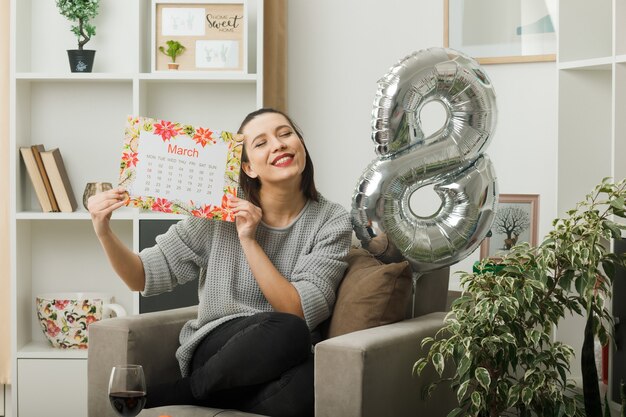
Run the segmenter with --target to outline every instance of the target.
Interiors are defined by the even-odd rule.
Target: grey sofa
[[[421,276],[415,294],[415,308],[409,315],[414,317],[400,322],[347,334],[319,342],[315,348],[315,417],[420,417],[445,417],[457,402],[451,389],[443,384],[437,388],[431,398],[422,399],[421,388],[437,377],[429,366],[419,378],[412,376],[412,365],[423,354],[419,344],[424,337],[433,336],[442,326],[447,295],[449,269],[448,268]],[[136,363],[143,365],[147,380],[174,379],[180,375],[174,353],[178,345],[178,335],[183,324],[196,315],[195,307],[178,309],[104,320],[90,325],[88,365],[88,408],[90,417],[116,417],[108,401],[107,386],[111,369],[115,364]],[[219,417],[255,416],[244,412],[192,406],[170,406],[143,410],[139,417],[158,417],[165,414],[174,417]]]

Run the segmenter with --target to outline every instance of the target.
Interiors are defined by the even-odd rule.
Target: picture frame
[[[218,71],[247,72],[247,7],[245,1],[219,0],[204,1],[194,0],[152,0],[151,72],[170,71],[167,64],[171,62],[170,57],[160,51],[159,47],[167,48],[167,41],[171,40],[179,42],[187,49],[175,59],[179,65],[179,71],[204,71],[209,72]]]
[[[498,259],[517,243],[526,242],[533,246],[537,245],[538,224],[539,210],[539,195],[535,194],[500,194],[498,201],[498,209],[491,229],[490,236],[486,237],[481,244],[480,251],[480,258]]]
[[[472,57],[482,64],[522,63],[529,62],[547,62],[556,60],[556,0],[444,0],[444,47],[460,51]]]

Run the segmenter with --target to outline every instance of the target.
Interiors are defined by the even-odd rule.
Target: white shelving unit
[[[559,0],[558,56],[558,129],[559,135],[558,158],[558,187],[557,206],[560,217],[582,199],[604,177],[613,177],[616,181],[626,177],[626,121],[623,116],[626,112],[626,0],[601,0],[590,2],[583,0]],[[566,320],[558,329],[557,338],[573,346],[578,357],[571,365],[573,378],[580,378],[580,367],[579,360],[585,323],[585,318],[577,317]],[[615,387],[610,374],[609,390]]]
[[[70,29],[70,23],[57,12],[54,0],[11,0],[11,6],[10,173],[11,193],[12,333],[13,361],[12,413],[14,417],[47,416],[83,417],[87,415],[87,351],[53,349],[44,337],[36,318],[35,298],[40,292],[91,291],[109,293],[130,313],[139,313],[139,295],[128,290],[111,269],[93,232],[89,214],[82,206],[82,192],[87,182],[103,180],[116,184],[125,126],[127,115],[140,115],[229,130],[237,129],[244,115],[262,105],[263,89],[263,0],[246,0],[248,13],[247,68],[244,72],[150,72],[152,10],[150,0],[108,0],[100,2],[100,13],[95,22],[97,34],[86,47],[97,50],[92,74],[70,73],[66,50],[75,48],[76,40]],[[47,149],[60,148],[79,207],[75,213],[42,213],[19,153],[19,147],[42,143]],[[134,209],[119,209],[112,217],[112,227],[121,240],[136,251],[139,246],[140,220],[170,220],[182,217],[139,212]]]

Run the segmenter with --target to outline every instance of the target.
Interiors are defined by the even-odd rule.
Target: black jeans
[[[167,386],[160,386],[148,389],[148,407],[169,404],[190,404],[233,409],[276,417],[305,417],[314,415],[313,362],[310,333],[304,320],[292,314],[270,312],[231,320],[221,325],[210,333],[197,347],[192,358],[190,376]]]

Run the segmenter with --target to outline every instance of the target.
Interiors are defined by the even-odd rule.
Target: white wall
[[[443,47],[443,2],[428,0],[319,0],[315,1],[291,0],[288,6],[288,105],[290,114],[303,130],[309,150],[315,163],[317,188],[328,198],[350,208],[353,189],[363,170],[375,156],[373,143],[370,139],[371,112],[377,81],[395,63],[412,52],[431,47]],[[495,165],[501,193],[540,194],[539,237],[546,234],[556,213],[557,134],[557,75],[554,63],[487,65],[486,70],[494,85],[499,107],[498,126],[488,153]],[[478,257],[478,251],[451,269],[456,270],[469,270]],[[452,276],[450,289],[458,289],[457,277]]]

